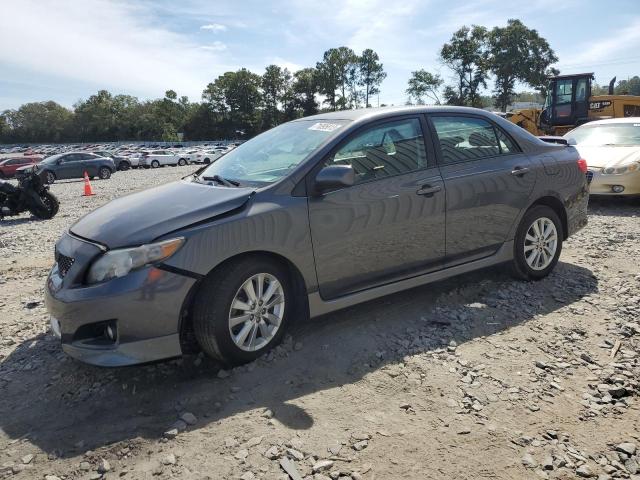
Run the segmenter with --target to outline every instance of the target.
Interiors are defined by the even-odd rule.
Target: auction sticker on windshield
[[[341,126],[341,125],[337,124],[327,123],[315,123],[315,124],[308,128],[308,130],[314,130],[330,132],[335,130]]]

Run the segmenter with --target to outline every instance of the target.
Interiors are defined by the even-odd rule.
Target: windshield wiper
[[[236,187],[240,186],[240,183],[236,181],[228,179],[226,179],[216,174],[217,175],[210,176],[206,176],[202,177],[203,180],[208,181],[213,181],[228,187],[232,187],[232,186]]]

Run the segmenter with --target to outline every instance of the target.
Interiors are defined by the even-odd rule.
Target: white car
[[[174,166],[178,165],[183,166],[187,164],[187,160],[179,155],[168,150],[155,150],[151,151],[143,152],[139,160],[139,166],[149,168],[147,167],[156,168],[161,166],[170,165]]]
[[[573,144],[587,164],[588,170],[587,175],[591,178],[590,191],[591,195],[640,195],[640,117],[627,117],[589,122],[567,133],[564,137]]]
[[[200,151],[193,155],[193,163],[204,164],[208,164],[213,162],[223,155],[223,154],[227,152],[223,152],[216,150],[207,150],[203,151]]]

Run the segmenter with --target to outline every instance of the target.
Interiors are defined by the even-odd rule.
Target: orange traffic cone
[[[84,174],[84,192],[82,196],[91,196],[95,195],[93,191],[92,192],[92,188],[87,171],[85,171]]]

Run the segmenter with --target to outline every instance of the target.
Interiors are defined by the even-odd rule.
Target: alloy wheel
[[[524,251],[525,259],[530,268],[537,271],[543,270],[551,264],[555,256],[558,245],[558,236],[556,227],[553,221],[546,217],[542,217],[535,220],[528,229],[524,241]]]
[[[258,273],[246,280],[238,290],[232,301],[229,316],[229,330],[232,340],[239,349],[246,351],[257,351],[269,344],[279,329],[284,316],[285,300],[283,287],[276,277],[267,273]]]
[[[47,183],[50,184],[54,183],[55,179],[55,175],[51,172],[47,172],[47,177],[46,175]]]

